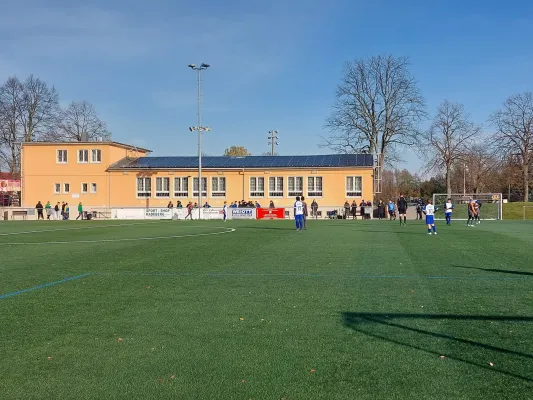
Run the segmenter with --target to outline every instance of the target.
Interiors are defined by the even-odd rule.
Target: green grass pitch
[[[437,221],[438,235],[429,236],[423,222],[411,221],[404,228],[396,221],[308,221],[308,231],[296,232],[292,221],[142,221],[0,222],[0,399],[482,399],[533,399],[533,223],[526,221],[493,221],[468,229],[461,220],[448,227]]]

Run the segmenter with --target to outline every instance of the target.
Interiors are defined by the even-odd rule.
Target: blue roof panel
[[[285,156],[246,156],[242,157],[220,156],[213,157],[209,156],[202,157],[202,167],[215,169],[258,168],[306,168],[349,167],[373,167],[373,156],[368,154],[342,154],[340,155]],[[122,169],[194,169],[198,168],[198,157],[193,156],[177,157],[153,157],[147,156],[132,160],[130,159],[124,159],[114,164],[109,168]]]

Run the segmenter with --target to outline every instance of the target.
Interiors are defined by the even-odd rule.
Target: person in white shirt
[[[428,227],[428,234],[431,235],[432,233],[432,229],[435,235],[437,234],[436,229],[436,227],[434,223],[434,213],[438,209],[431,204],[431,200],[428,200],[423,210],[426,216],[426,223]]]
[[[446,225],[451,225],[451,220],[452,214],[454,207],[454,203],[453,205],[452,201],[450,197],[445,204],[445,211]]]
[[[225,223],[227,219],[227,203],[228,202],[224,201],[223,210],[223,219]]]
[[[294,204],[294,212],[296,224],[296,230],[299,231],[303,230],[304,226],[303,227],[304,221],[303,223],[304,206],[302,202],[300,201],[300,197],[298,196],[296,197],[296,201]]]

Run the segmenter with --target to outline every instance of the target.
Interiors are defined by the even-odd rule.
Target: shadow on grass
[[[438,320],[443,322],[454,321],[463,321],[471,325],[474,321],[487,322],[533,323],[533,317],[523,316],[498,316],[476,315],[432,314],[384,313],[368,313],[342,312],[344,325],[359,333],[391,343],[425,352],[437,356],[441,356],[494,372],[516,378],[528,382],[533,382],[533,370],[529,368],[530,376],[526,376],[524,366],[532,365],[533,354],[517,351],[447,334],[432,331],[415,326],[425,321]],[[523,362],[506,363],[515,367],[514,371],[505,370],[489,364],[490,359],[498,359],[498,354],[507,356]],[[483,359],[483,364],[478,360]],[[449,348],[450,354],[446,354]]]
[[[471,267],[458,265],[454,265],[452,266],[456,268],[473,269],[483,271],[494,272],[505,273],[509,274],[522,275],[529,276],[533,276],[532,272],[519,271],[509,270],[490,268]]]

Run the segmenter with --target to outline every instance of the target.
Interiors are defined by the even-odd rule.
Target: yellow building
[[[32,208],[38,201],[55,203],[65,201],[72,205],[81,202],[88,207],[166,207],[169,201],[186,203],[198,201],[198,157],[148,157],[149,150],[114,142],[83,142],[53,143],[31,142],[22,144],[21,171],[22,206]],[[224,201],[256,201],[265,207],[272,201],[279,207],[292,205],[296,196],[303,195],[310,201],[314,199],[322,206],[342,206],[346,200],[359,202],[363,199],[371,200],[373,196],[373,159],[371,155],[358,154],[353,155],[202,157],[202,202],[206,201],[212,206],[221,206]]]

